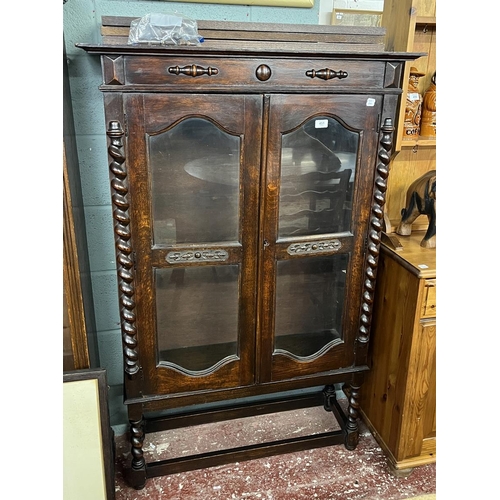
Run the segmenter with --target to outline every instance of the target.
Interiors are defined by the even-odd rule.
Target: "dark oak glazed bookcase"
[[[359,392],[367,366],[367,353],[394,120],[399,103],[404,62],[419,55],[383,52],[383,29],[308,26],[198,22],[205,42],[199,46],[127,45],[129,18],[103,18],[103,45],[78,44],[82,48],[101,57],[114,216],[125,375],[125,402],[129,414],[132,457],[128,480],[136,488],[143,487],[148,477],[289,451],[344,442],[352,450],[358,443]],[[145,432],[317,404],[334,413],[340,425],[339,431],[146,464],[142,448]],[[219,409],[170,415],[168,410],[229,401]],[[348,385],[349,407],[345,414],[335,399],[335,383]],[[283,398],[284,392],[324,386],[320,394]],[[276,394],[264,404],[248,402],[248,398]]]

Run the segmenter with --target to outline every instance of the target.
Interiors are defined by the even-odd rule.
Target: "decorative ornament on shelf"
[[[436,170],[431,170],[415,180],[408,189],[406,199],[406,204],[401,213],[402,216],[401,221],[396,230],[397,234],[405,236],[411,235],[412,227],[413,222],[421,215],[426,215],[428,219],[429,223],[427,231],[419,245],[424,248],[436,248]]]
[[[410,69],[410,73],[408,89],[406,100],[405,116],[404,121],[404,135],[403,139],[417,139],[420,133],[420,127],[423,97],[418,91],[418,83],[420,78],[426,74],[421,72],[417,68],[412,66]]]
[[[422,109],[421,129],[420,133],[421,137],[436,138],[436,73],[435,71],[431,79],[431,84],[424,95]]]

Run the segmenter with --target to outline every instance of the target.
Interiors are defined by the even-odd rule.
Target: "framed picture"
[[[186,2],[202,3],[221,4],[235,4],[253,6],[264,6],[287,7],[310,8],[314,7],[314,0],[183,0]]]
[[[331,25],[351,26],[381,27],[382,11],[372,11],[348,9],[334,9],[332,12],[331,21]]]
[[[114,443],[113,434],[109,419],[108,400],[108,389],[105,369],[85,369],[63,373],[63,488],[65,500],[115,500],[114,463]]]

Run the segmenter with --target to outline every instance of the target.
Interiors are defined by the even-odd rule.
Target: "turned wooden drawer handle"
[[[194,65],[183,66],[185,67],[173,66],[168,68],[169,73],[178,75],[181,74],[194,77],[204,75],[212,76],[213,75],[217,75],[220,71],[216,68],[212,67],[204,68],[200,66]]]
[[[324,80],[334,79],[333,78],[343,79],[348,77],[348,73],[344,71],[340,70],[341,71],[335,71],[328,68],[326,68],[319,70],[315,70],[313,69],[305,72],[307,77],[314,78],[316,77]]]

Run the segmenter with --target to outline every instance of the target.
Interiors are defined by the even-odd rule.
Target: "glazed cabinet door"
[[[264,200],[262,255],[262,288],[259,378],[261,382],[283,380],[350,367],[354,365],[354,344],[359,324],[365,245],[373,188],[378,136],[377,129],[380,117],[382,98],[376,95],[337,95],[333,96],[273,95],[266,98],[265,105],[269,112],[268,143]]]
[[[256,305],[256,260],[258,225],[258,198],[260,175],[262,97],[241,95],[128,94],[124,96],[124,107],[128,120],[128,148],[133,249],[135,253],[135,279],[137,314],[137,339],[143,373],[143,394],[164,394],[238,387],[254,383]]]

